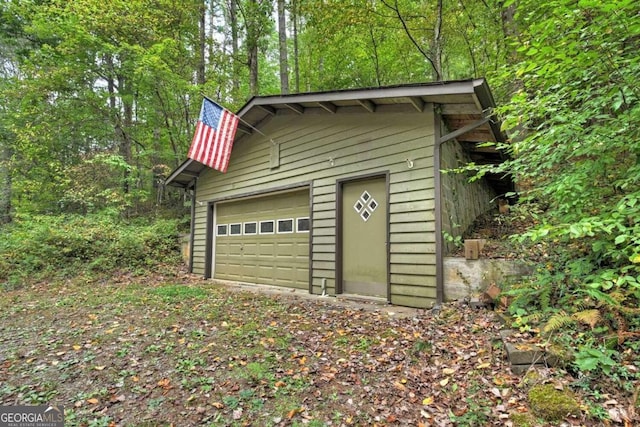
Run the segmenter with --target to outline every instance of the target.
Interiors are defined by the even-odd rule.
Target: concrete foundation
[[[523,276],[530,274],[530,268],[519,262],[501,259],[489,259],[485,258],[473,260],[468,260],[461,257],[444,257],[444,297],[445,301],[453,301],[467,298],[470,299],[477,297],[492,283],[504,289],[503,285],[510,281],[514,281]]]

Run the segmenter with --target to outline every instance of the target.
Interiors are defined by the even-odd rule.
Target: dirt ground
[[[381,305],[372,302],[313,296],[266,287],[257,289],[216,284],[181,272],[167,271],[154,277],[136,277],[125,273],[102,279],[77,278],[4,292],[0,301],[0,405],[59,403],[65,407],[66,426],[140,426],[163,425],[186,426],[291,426],[408,425],[415,426],[556,425],[560,423],[522,422],[533,417],[527,394],[532,384],[547,383],[571,390],[573,379],[562,371],[543,369],[527,380],[511,373],[498,332],[504,327],[492,311],[473,309],[461,304],[449,304],[437,312]],[[601,425],[584,401],[580,413],[564,418],[565,425]],[[616,399],[615,393],[602,399]]]

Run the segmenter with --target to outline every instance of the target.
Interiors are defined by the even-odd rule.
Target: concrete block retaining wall
[[[480,294],[492,283],[503,289],[507,282],[516,280],[520,277],[530,274],[530,268],[522,263],[510,260],[481,258],[476,260],[470,260],[460,257],[444,257],[444,297],[445,301],[451,301],[477,297]]]

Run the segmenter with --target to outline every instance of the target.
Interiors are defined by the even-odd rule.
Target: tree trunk
[[[210,7],[208,11],[208,29],[207,40],[208,38],[207,48],[209,63],[213,61],[214,56],[215,38],[217,33],[217,29],[215,25],[215,21],[216,17],[215,15],[216,11],[216,5],[214,1],[209,2]],[[205,3],[206,5],[206,0],[203,0]]]
[[[258,66],[258,49],[257,45],[250,45],[248,53],[248,63],[250,75],[250,95],[255,96],[259,94],[259,84],[258,75],[259,71]]]
[[[285,0],[278,0],[277,4],[278,10],[278,21],[279,43],[279,55],[281,94],[289,94],[288,64],[287,45],[286,23],[285,10]]]
[[[298,4],[299,0],[292,0],[292,10],[294,46],[294,64],[295,86],[295,92],[298,93],[300,92],[300,80],[299,57],[298,34]]]
[[[119,153],[128,165],[132,165],[132,159],[131,142],[127,130],[131,128],[133,107],[132,102],[126,95],[128,90],[124,76],[117,76],[117,91],[118,95],[116,95],[116,83],[110,75],[107,84],[110,96],[110,106],[115,122],[114,124],[115,138],[118,144]],[[125,194],[130,193],[131,189],[130,180],[130,170],[124,170],[122,187]],[[116,97],[119,95],[122,106],[122,114],[121,116]],[[109,65],[113,67],[113,59],[109,57],[110,61]]]
[[[118,120],[115,127],[117,140],[119,145],[119,153],[128,165],[132,165],[132,157],[131,142],[127,130],[131,126],[126,124],[131,122],[131,114],[132,110],[131,105],[123,102],[124,112],[124,123],[122,120]],[[125,168],[123,176],[123,190],[125,194],[131,193],[131,171]]]
[[[433,56],[434,80],[439,81],[443,79],[442,70],[442,29],[443,7],[443,0],[438,0],[437,4],[437,8],[436,19],[434,30],[433,50]]]
[[[506,37],[512,39],[512,40],[518,38],[519,34],[517,24],[515,20],[516,6],[515,2],[504,8],[504,2],[500,2],[501,10],[501,19],[503,32]],[[512,45],[508,52],[508,60],[513,61],[517,60],[518,54],[516,46]],[[510,44],[507,44],[508,49]]]
[[[259,85],[258,76],[259,72],[258,55],[259,28],[259,18],[258,13],[259,7],[258,0],[249,0],[249,9],[250,11],[247,17],[245,18],[247,22],[246,26],[247,40],[247,61],[249,72],[250,96],[256,96],[259,92]]]
[[[376,79],[376,83],[379,88],[382,84],[381,72],[380,65],[380,61],[378,49],[378,43],[375,37],[373,26],[369,28],[369,33],[371,41],[372,48],[373,50],[372,55],[372,59],[374,67]]]
[[[115,141],[117,141],[119,153],[125,161],[129,164],[131,156],[131,148],[126,139],[126,134],[123,128],[122,118],[119,112],[116,91],[116,76],[113,57],[106,54],[104,59],[107,66],[108,73],[107,82],[107,88],[109,95],[109,100],[110,114],[113,121]],[[130,189],[129,184],[129,172],[125,170],[122,185],[122,187],[125,194],[129,193]],[[117,93],[123,94],[125,89],[121,78],[117,84]]]
[[[233,71],[233,85],[234,93],[237,93],[240,87],[240,83],[239,79],[240,73],[238,68],[239,48],[238,23],[237,18],[237,5],[235,0],[230,0],[229,11],[230,25],[231,29],[232,43],[232,59],[233,63],[232,67]]]
[[[200,8],[199,25],[199,57],[197,71],[197,84],[201,86],[205,85],[205,61],[206,39],[206,9],[206,0],[201,0]]]
[[[10,167],[11,151],[9,147],[3,144],[0,148],[0,225],[9,223],[12,219],[11,214],[12,207],[11,203],[12,187],[12,181]]]

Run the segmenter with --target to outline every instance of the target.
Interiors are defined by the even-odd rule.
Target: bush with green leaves
[[[514,65],[505,70],[502,82],[515,94],[499,112],[511,141],[498,146],[511,154],[511,159],[498,167],[468,166],[482,174],[489,171],[511,174],[520,184],[519,200],[542,209],[537,223],[517,240],[545,248],[536,273],[507,292],[514,299],[510,309],[521,327],[539,328],[557,340],[578,341],[574,368],[586,376],[615,378],[618,366],[640,367],[637,352],[632,347],[640,332],[640,161],[640,58],[640,23],[636,1],[630,0],[546,0],[506,1],[504,6],[515,8],[513,47]]]
[[[159,263],[179,263],[178,220],[158,219],[124,221],[118,215],[96,214],[87,216],[73,215],[51,216],[18,216],[14,222],[3,227],[2,231],[3,237],[0,241],[0,283],[14,287],[37,280],[43,280],[49,278],[71,276],[81,273],[103,273],[116,270],[144,271]]]

